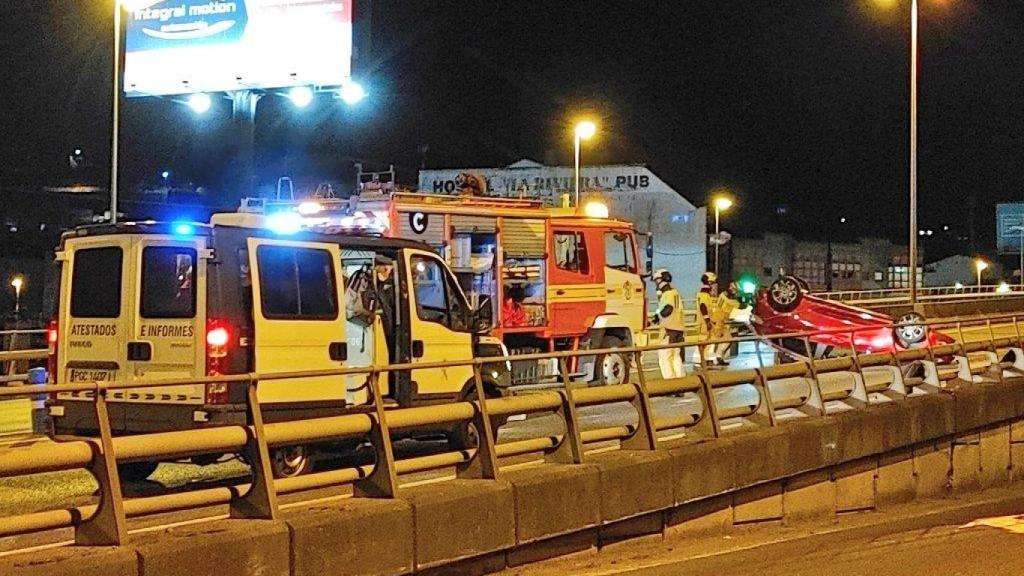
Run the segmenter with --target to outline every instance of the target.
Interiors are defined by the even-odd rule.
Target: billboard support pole
[[[262,91],[248,89],[231,92],[232,106],[232,121],[235,128],[236,150],[234,166],[237,171],[236,179],[236,198],[251,196],[255,177],[254,172],[255,137],[255,119],[257,104],[263,95]]]
[[[110,196],[110,215],[111,223],[118,223],[118,177],[119,121],[121,70],[120,54],[122,5],[120,0],[115,0],[113,10],[113,48],[112,57],[113,67],[112,130],[111,153]]]

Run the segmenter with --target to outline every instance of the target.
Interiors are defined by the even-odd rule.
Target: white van
[[[145,222],[81,227],[64,235],[57,253],[60,278],[58,315],[51,327],[51,377],[57,383],[146,380],[248,373],[269,373],[402,363],[432,362],[504,355],[503,345],[483,335],[492,327],[489,301],[472,310],[446,262],[422,243],[349,234],[325,234],[291,226],[275,226],[272,216],[235,213],[214,215],[210,224]],[[244,386],[210,384],[118,391],[111,394],[109,409],[114,434],[128,434],[246,423]],[[266,421],[323,416],[367,405],[366,375],[305,378],[262,382],[258,393]],[[397,407],[465,398],[474,383],[471,366],[394,372],[386,380],[386,399]],[[60,394],[49,403],[56,434],[90,435],[97,431],[90,393]],[[276,450],[272,456],[276,475],[291,476],[308,471],[312,447],[296,446]],[[487,395],[500,395],[509,378],[503,361],[485,369]],[[128,478],[145,478],[157,464],[137,463],[123,467]],[[197,461],[211,462],[221,455],[210,455]]]

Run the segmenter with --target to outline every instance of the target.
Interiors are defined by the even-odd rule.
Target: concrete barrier
[[[722,533],[737,525],[764,522],[786,524],[833,519],[836,514],[879,509],[916,498],[944,497],[1024,479],[1024,377],[955,386],[939,393],[915,396],[823,417],[797,418],[771,427],[731,433],[714,440],[662,442],[657,450],[625,450],[587,454],[582,464],[545,464],[501,472],[499,480],[455,480],[400,489],[395,500],[354,499],[286,511],[282,521],[227,520],[131,536],[132,544],[121,548],[65,548],[0,559],[0,574],[196,574],[217,566],[221,574],[322,574],[341,566],[350,574],[481,573],[565,552],[600,548],[609,542],[642,533]]]
[[[413,508],[404,500],[366,499],[350,498],[335,503],[290,509],[284,513],[284,521],[289,528],[291,547],[291,576],[319,576],[335,573],[342,567],[345,574],[355,576],[377,574],[402,574],[411,572],[415,567]]]

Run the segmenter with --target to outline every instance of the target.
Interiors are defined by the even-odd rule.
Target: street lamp
[[[20,275],[16,275],[11,281],[11,286],[15,289],[16,299],[14,311],[16,319],[20,316],[20,297],[22,289],[24,285],[24,278]]]
[[[578,207],[580,202],[580,182],[581,160],[581,144],[582,140],[587,140],[591,138],[596,134],[597,128],[595,123],[590,121],[582,121],[575,126],[574,135],[575,169],[574,173],[575,189],[575,206]]]
[[[718,275],[719,269],[720,235],[720,213],[732,207],[733,201],[729,198],[725,196],[718,196],[713,200],[713,204],[715,212],[715,248],[714,271],[715,275]]]
[[[977,273],[977,286],[980,288],[982,285],[982,272],[988,268],[989,264],[981,258],[975,259],[975,266]]]

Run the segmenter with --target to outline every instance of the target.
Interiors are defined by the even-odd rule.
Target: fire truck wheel
[[[614,385],[628,383],[631,364],[629,355],[624,353],[611,353],[597,356],[595,360],[595,376],[592,381],[592,385]],[[619,337],[612,335],[604,335],[597,349],[609,349],[622,348],[626,346],[625,342]]]
[[[271,450],[271,466],[274,478],[289,478],[299,476],[310,472],[312,462],[308,448],[304,446],[287,446]]]
[[[158,466],[158,462],[132,462],[128,463],[121,463],[117,465],[119,475],[122,481],[131,482],[140,482],[146,480],[149,476],[153,474]]]

